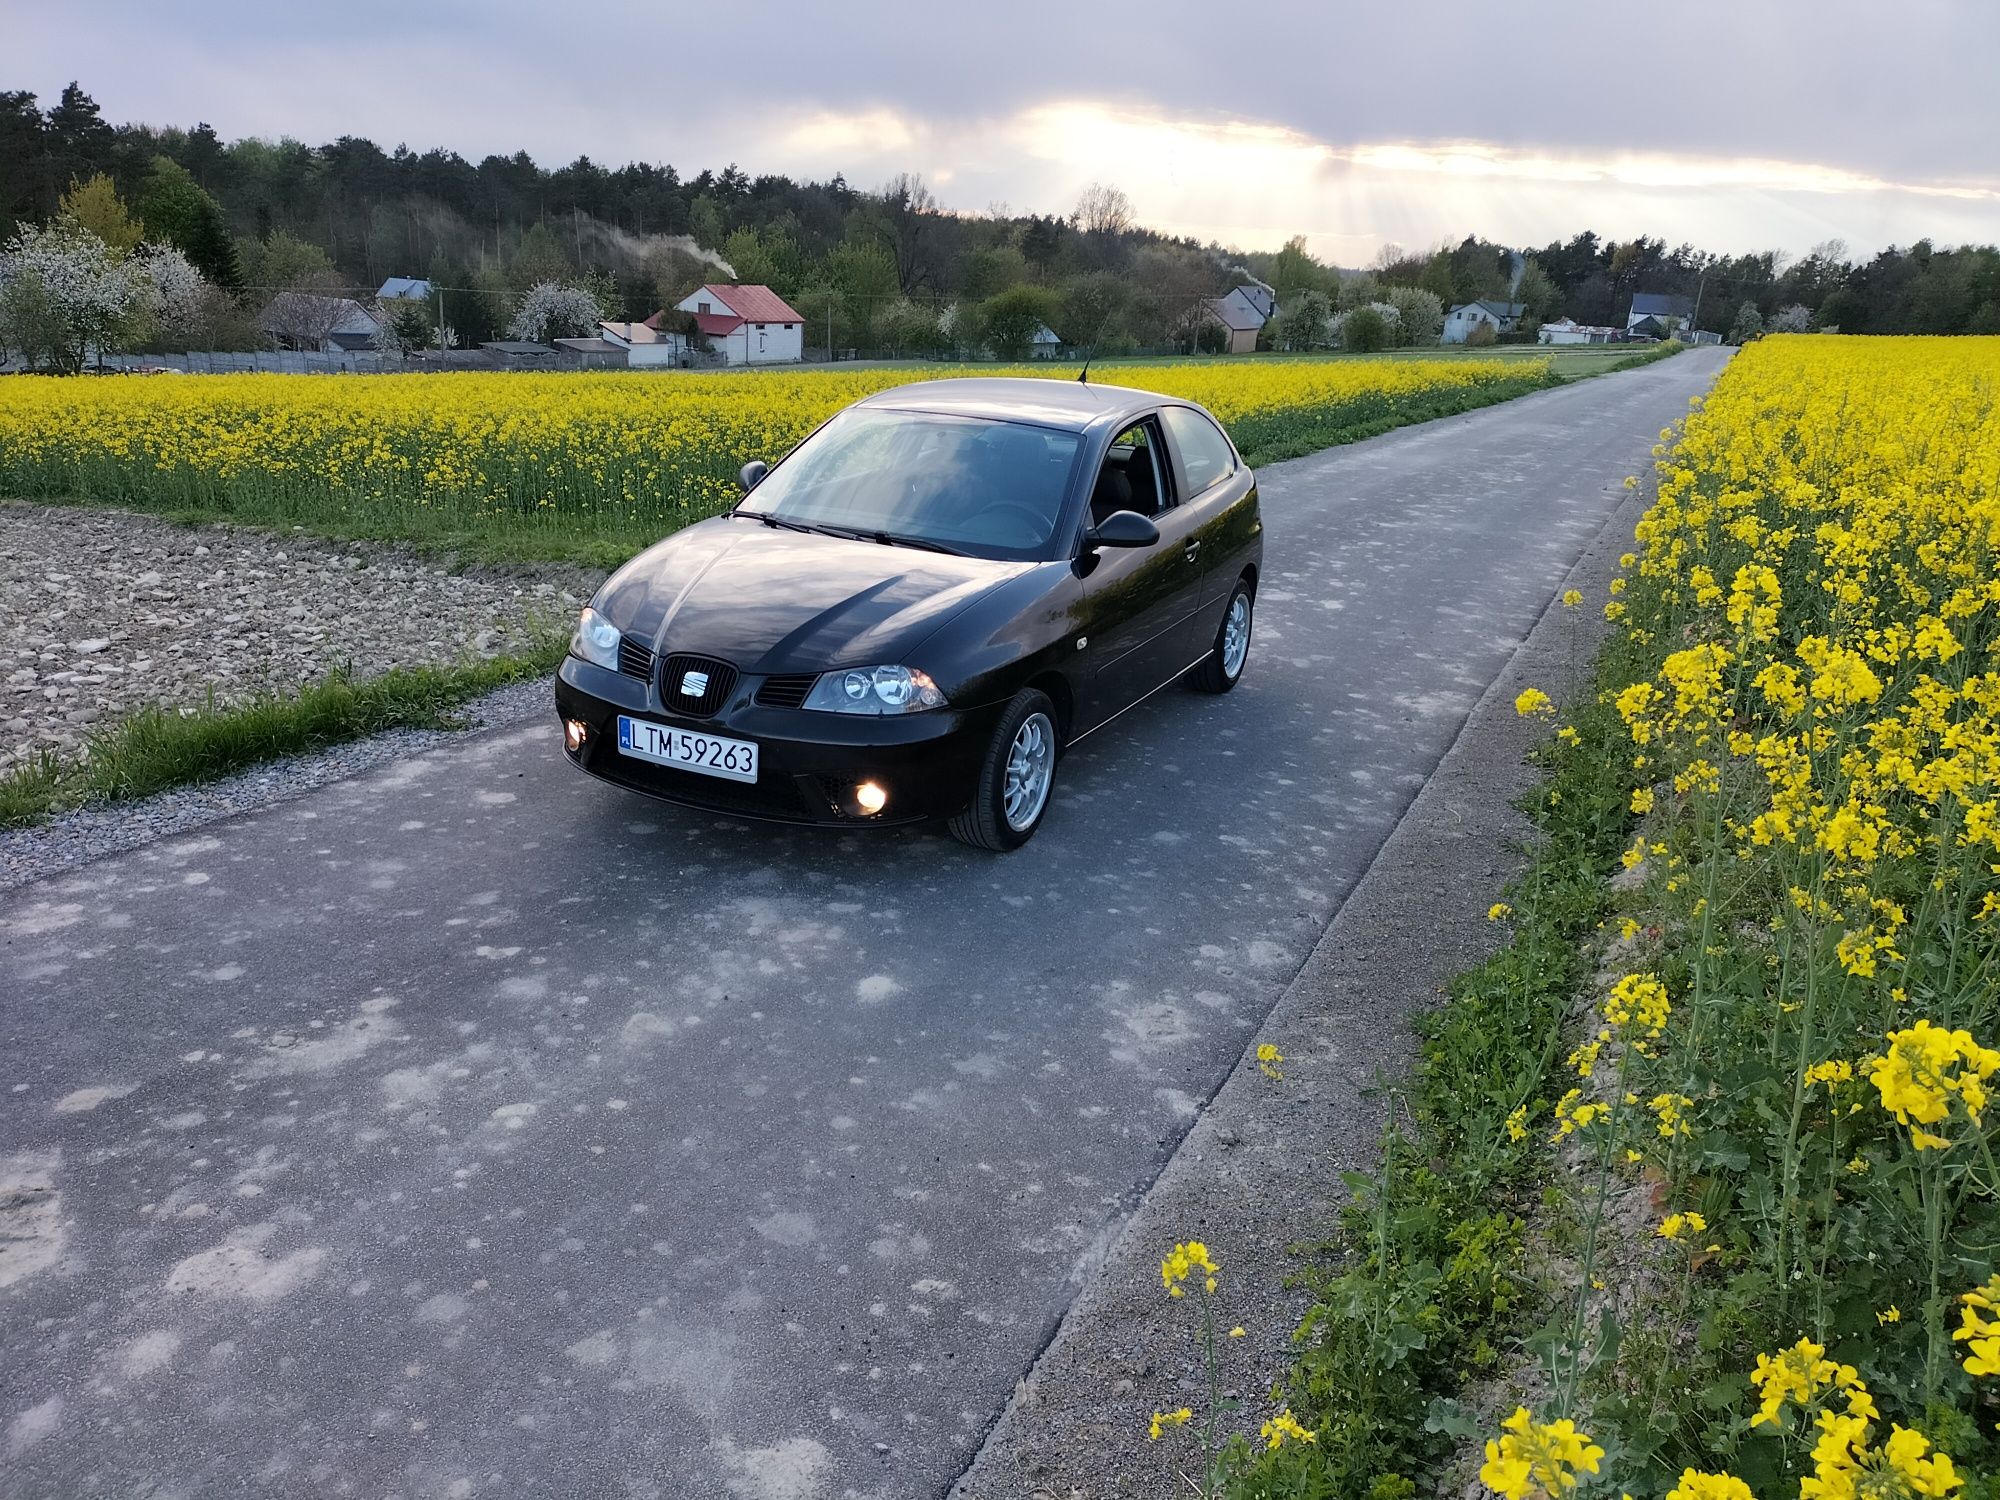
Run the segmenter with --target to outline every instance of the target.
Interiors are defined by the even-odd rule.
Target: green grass
[[[1430,1491],[1457,1441],[1475,1435],[1456,1401],[1467,1384],[1502,1371],[1539,1299],[1529,1237],[1550,1155],[1547,1128],[1570,1001],[1587,974],[1581,943],[1607,910],[1606,870],[1614,865],[1630,821],[1612,745],[1617,717],[1588,690],[1578,694],[1579,746],[1552,742],[1541,752],[1545,779],[1523,804],[1541,830],[1525,873],[1510,887],[1512,942],[1451,984],[1448,1004],[1419,1023],[1421,1051],[1376,1172],[1347,1178],[1353,1195],[1325,1264],[1305,1277],[1315,1300],[1294,1337],[1298,1351],[1277,1392],[1318,1440],[1257,1453],[1249,1472],[1232,1477],[1233,1500],[1276,1497],[1406,1497]],[[1517,1142],[1506,1127],[1512,1110],[1529,1105],[1537,1126]]]
[[[62,810],[149,795],[178,786],[213,781],[267,760],[316,750],[395,728],[456,728],[452,709],[493,689],[551,672],[564,654],[562,639],[554,639],[525,654],[452,666],[397,669],[363,681],[340,669],[294,693],[269,692],[237,705],[209,705],[188,715],[153,706],[90,738],[86,757],[68,762],[52,755],[0,779],[0,828],[34,824]]]
[[[1370,438],[1395,429],[1492,406],[1532,392],[1564,384],[1559,376],[1535,372],[1469,389],[1429,391],[1382,400],[1377,409],[1360,414],[1349,412],[1314,423],[1290,413],[1266,435],[1255,420],[1239,421],[1232,432],[1246,461],[1255,468]]]

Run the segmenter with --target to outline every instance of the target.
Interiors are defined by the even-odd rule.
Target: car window
[[[1150,517],[1172,505],[1171,487],[1165,483],[1166,475],[1158,430],[1149,419],[1132,425],[1113,438],[1092,490],[1090,525],[1101,524],[1109,515],[1124,509]]]
[[[1236,458],[1228,440],[1212,421],[1199,412],[1183,407],[1166,407],[1163,414],[1176,446],[1187,495],[1197,495],[1235,470]]]
[[[1024,559],[1042,554],[1060,517],[1080,441],[1076,434],[1027,424],[924,413],[859,408],[839,414],[778,465],[743,502],[742,510],[806,525],[927,541],[982,555]]]

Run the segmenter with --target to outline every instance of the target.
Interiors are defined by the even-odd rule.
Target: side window
[[[1165,482],[1164,459],[1157,428],[1149,419],[1132,425],[1113,439],[1093,491],[1091,503],[1091,524],[1098,524],[1115,511],[1132,510],[1150,518],[1172,503],[1169,489]]]
[[[1206,416],[1187,408],[1166,407],[1163,414],[1174,441],[1185,482],[1184,489],[1188,496],[1198,495],[1215,483],[1233,473],[1236,467],[1235,455],[1226,437]]]

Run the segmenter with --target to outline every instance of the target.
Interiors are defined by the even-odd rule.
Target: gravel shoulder
[[[342,666],[365,678],[399,667],[442,664],[518,651],[575,609],[592,584],[578,569],[458,572],[404,549],[219,525],[191,527],[129,512],[0,502],[0,774],[48,753],[78,755],[89,735],[152,703],[183,710],[240,700],[263,690],[298,687]]]
[[[452,729],[399,729],[307,754],[283,758],[214,782],[176,788],[154,796],[65,812],[40,825],[0,830],[0,893],[63,874],[100,859],[201,828],[251,810],[296,799],[320,788],[398,760],[408,759],[480,733],[551,716],[552,677],[519,682],[467,702],[453,714],[460,726]]]
[[[1223,1394],[1244,1403],[1243,1427],[1269,1414],[1267,1395],[1292,1362],[1292,1333],[1310,1300],[1291,1282],[1328,1234],[1344,1200],[1342,1173],[1373,1169],[1393,1099],[1384,1089],[1415,1057],[1410,1019],[1438,1004],[1450,979],[1490,955],[1504,935],[1484,914],[1519,868],[1532,826],[1514,805],[1536,778],[1525,757],[1548,729],[1515,713],[1512,699],[1528,685],[1562,700],[1584,683],[1608,628],[1597,608],[1651,493],[1642,485],[1608,522],[1551,597],[1544,614],[1476,707],[1223,1085],[1211,1099],[1017,1387],[1013,1398],[951,1493],[952,1500],[1084,1500],[1185,1493],[1202,1463],[1190,1427],[1149,1443],[1146,1428],[1152,1411],[1205,1406],[1208,1385],[1193,1306],[1163,1297],[1158,1261],[1177,1241],[1203,1239],[1222,1267],[1219,1324],[1242,1323],[1246,1337],[1221,1342]],[[1255,1051],[1269,1041],[1285,1056],[1278,1082],[1260,1072]],[[1567,611],[1557,601],[1562,588],[1580,588],[1591,607]]]

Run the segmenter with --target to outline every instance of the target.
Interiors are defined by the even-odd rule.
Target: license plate
[[[759,748],[755,743],[730,739],[699,732],[684,730],[620,715],[617,720],[619,752],[639,759],[705,775],[747,783],[757,781]]]

